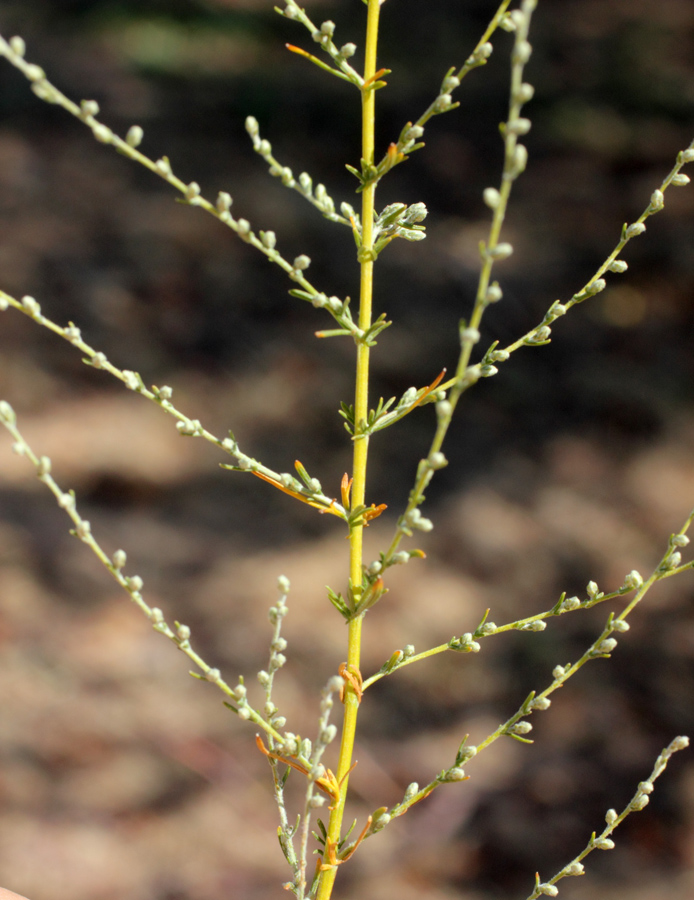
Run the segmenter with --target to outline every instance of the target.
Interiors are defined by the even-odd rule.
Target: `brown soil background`
[[[255,748],[253,730],[225,710],[215,689],[188,677],[186,661],[143,620],[69,531],[65,517],[0,434],[0,883],[35,900],[256,900],[278,896],[288,873],[279,850],[266,762]],[[437,526],[423,543],[429,558],[393,573],[390,594],[367,617],[363,671],[369,674],[406,642],[424,650],[474,627],[487,607],[497,624],[551,606],[563,590],[581,597],[590,578],[611,591],[633,567],[648,573],[694,503],[693,285],[694,281],[694,188],[668,190],[665,210],[628,249],[629,273],[558,324],[550,347],[522,351],[468,395],[445,449],[452,464],[433,483],[425,510]],[[219,434],[232,427],[244,450],[284,472],[297,457],[334,493],[349,462],[349,442],[335,410],[350,397],[351,346],[312,338],[326,318],[286,295],[286,279],[210,217],[176,204],[169,188],[94,141],[79,123],[34,98],[21,76],[0,66],[0,287],[15,295],[32,294],[58,323],[72,321],[119,366],[141,371],[146,383],[173,385],[178,406]],[[270,605],[279,573],[291,578],[288,663],[278,679],[277,698],[294,732],[313,735],[320,688],[344,657],[344,627],[325,598],[324,584],[344,590],[345,542],[340,527],[255,480],[218,469],[219,455],[199,442],[181,439],[161,412],[81,363],[75,350],[11,310],[0,319],[0,386],[36,451],[52,456],[57,481],[76,490],[80,509],[107,550],[127,549],[129,573],[143,576],[147,601],[191,626],[196,647],[233,682],[266,666]],[[277,232],[284,254],[309,253],[314,283],[341,296],[356,292],[351,239],[266,175],[242,128],[246,114],[256,114],[279,159],[353,202],[353,182],[342,166],[358,158],[357,107],[348,89],[282,49],[287,40],[312,49],[308,37],[261,2],[3,2],[0,32],[25,35],[29,54],[69,96],[97,98],[104,121],[121,133],[138,121],[150,156],[168,155],[179,177],[234,194],[236,214]],[[694,580],[684,575],[659,585],[638,610],[611,661],[591,664],[534,720],[533,747],[501,741],[468,767],[469,782],[442,789],[363,847],[338,877],[339,900],[487,900],[528,896],[536,869],[546,879],[582,848],[610,806],[621,809],[672,736],[694,732]],[[488,314],[483,342],[513,340],[587,280],[694,134],[694,8],[689,0],[549,0],[538,7],[528,79],[536,85],[528,171],[518,183],[505,235],[517,251],[498,273],[506,298]],[[501,34],[490,65],[464,82],[460,110],[431,122],[423,149],[382,183],[381,202],[424,200],[430,210],[426,245],[391,245],[381,258],[376,302],[394,321],[374,352],[374,397],[427,383],[456,357],[457,322],[469,312],[475,284],[476,244],[489,221],[480,193],[498,180],[510,40]],[[477,656],[444,655],[380,681],[363,704],[351,814],[359,820],[448,764],[465,732],[475,744],[594,639],[609,611],[601,607],[552,621],[544,634],[489,638]],[[616,851],[592,854],[586,878],[563,881],[560,895],[573,900],[608,895],[616,900],[684,900],[694,894],[694,767],[690,751],[675,759],[646,808],[618,830]],[[427,105],[448,66],[463,62],[495,7],[491,2],[391,0],[384,6],[381,63],[393,69],[381,103],[380,148]],[[432,429],[430,407],[374,440],[369,499],[390,509],[368,532],[370,553],[386,543]],[[362,3],[307,2],[314,19],[335,18],[339,42],[361,42]]]

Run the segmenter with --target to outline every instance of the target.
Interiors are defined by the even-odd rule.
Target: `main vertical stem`
[[[364,343],[357,343],[354,414],[355,430],[353,459],[351,504],[353,508],[364,504],[369,440],[367,435],[360,435],[360,425],[368,417],[369,347]],[[344,716],[337,776],[340,787],[340,798],[332,810],[328,824],[324,864],[329,865],[331,852],[336,852],[339,842],[348,786],[348,774],[352,764],[359,700],[353,689],[346,684],[344,700]],[[365,87],[362,91],[362,159],[368,164],[374,163],[375,91],[372,87],[376,66],[380,7],[382,0],[368,0],[364,77]],[[365,332],[372,323],[373,276],[373,230],[375,189],[373,182],[362,191],[362,244],[359,255],[361,269],[360,284],[359,327]],[[363,525],[356,525],[350,532],[350,564],[349,569],[354,605],[358,604],[361,594],[363,559]],[[363,615],[350,620],[348,631],[348,666],[352,672],[359,672]],[[327,900],[331,897],[338,866],[333,865],[322,870],[315,900]]]

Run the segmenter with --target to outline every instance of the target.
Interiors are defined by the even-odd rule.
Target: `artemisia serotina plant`
[[[322,513],[341,519],[349,539],[348,586],[328,593],[336,614],[347,622],[346,661],[338,661],[321,694],[317,733],[313,742],[290,732],[272,697],[275,676],[285,663],[286,640],[280,635],[290,586],[286,577],[279,577],[279,598],[269,611],[273,632],[268,669],[257,674],[263,698],[254,702],[242,678],[234,687],[193,649],[189,627],[166,621],[163,611],[146,603],[141,577],[126,574],[126,552],[106,552],[78,511],[75,492],[64,490],[52,476],[50,460],[26,444],[9,402],[0,403],[0,420],[13,437],[15,451],[26,458],[72,522],[73,534],[88,546],[157,631],[171,640],[196,665],[198,678],[213,683],[223,693],[226,705],[257,730],[257,747],[268,759],[279,813],[279,841],[291,873],[285,887],[299,899],[329,900],[338,871],[365,842],[444,784],[467,781],[466,769],[483,750],[502,737],[529,743],[532,713],[549,709],[553,694],[589,661],[608,658],[629,626],[630,614],[656,582],[693,568],[682,556],[693,514],[670,536],[660,562],[647,578],[632,570],[618,589],[603,594],[591,580],[583,598],[563,596],[544,612],[498,626],[485,615],[475,628],[418,654],[411,645],[391,652],[379,671],[365,676],[361,671],[361,636],[366,614],[388,591],[388,570],[424,555],[408,543],[416,531],[429,532],[434,524],[420,512],[428,484],[447,463],[442,446],[460,398],[481,379],[492,377],[517,349],[549,344],[554,323],[577,305],[604,290],[608,277],[626,272],[622,253],[628,242],[646,231],[645,220],[663,209],[667,189],[690,182],[682,167],[694,160],[694,143],[679,153],[672,169],[652,194],[641,216],[623,228],[616,245],[589,280],[567,300],[553,302],[537,325],[503,348],[496,343],[474,357],[486,308],[502,299],[502,265],[514,250],[501,236],[513,184],[526,168],[527,151],[522,139],[532,125],[524,114],[535,90],[523,77],[532,53],[528,33],[538,0],[523,0],[514,8],[503,0],[464,65],[447,70],[434,100],[416,120],[407,123],[383,153],[375,148],[374,133],[377,94],[386,87],[389,71],[376,63],[382,0],[365,0],[366,33],[362,68],[353,67],[356,45],[335,43],[335,23],[315,25],[295,0],[286,0],[276,11],[310,36],[309,48],[288,43],[288,49],[350,86],[361,107],[361,160],[348,168],[356,178],[359,210],[344,201],[338,208],[325,187],[303,172],[297,177],[274,156],[254,117],[245,123],[256,152],[269,164],[271,174],[314,206],[327,220],[352,231],[359,274],[359,306],[321,290],[308,279],[309,257],[284,258],[273,231],[255,231],[247,219],[233,216],[231,195],[222,191],[213,203],[203,196],[197,182],[185,183],[175,175],[168,157],[150,158],[140,150],[143,130],[135,124],[122,139],[100,120],[98,104],[86,99],[77,104],[56,89],[39,66],[26,60],[23,39],[0,40],[0,54],[25,75],[38,98],[62,107],[89,128],[98,142],[110,146],[167,182],[186,204],[204,209],[286,273],[293,284],[290,294],[322,311],[332,322],[317,333],[320,338],[345,337],[355,345],[354,403],[341,406],[353,449],[352,471],[340,480],[339,494],[329,492],[297,461],[292,472],[275,472],[244,451],[232,433],[220,438],[174,405],[171,387],[147,386],[137,372],[119,368],[84,340],[77,325],[60,326],[45,315],[34,297],[18,299],[0,291],[0,309],[14,308],[73,345],[88,365],[106,372],[174,418],[180,435],[204,438],[233,460],[226,468],[251,475]],[[369,358],[389,320],[372,308],[374,268],[380,254],[396,239],[418,242],[425,238],[425,204],[391,203],[379,211],[375,198],[381,179],[421,147],[428,120],[458,107],[454,97],[464,79],[489,60],[498,28],[513,34],[508,115],[501,127],[505,161],[498,186],[484,188],[483,197],[492,217],[488,235],[479,245],[480,271],[472,312],[459,330],[460,352],[455,367],[427,384],[369,408]],[[530,693],[518,709],[475,747],[464,741],[426,785],[411,784],[395,807],[379,807],[364,821],[347,828],[343,824],[360,705],[375,682],[426,657],[445,652],[478,653],[483,639],[512,630],[542,632],[549,618],[618,598],[629,598],[621,612],[608,614],[603,629],[575,663],[556,666],[547,685]],[[363,559],[363,531],[386,507],[367,498],[367,466],[371,436],[425,405],[434,403],[437,423],[427,455],[420,460],[406,507],[399,512],[391,540],[374,561]],[[593,850],[612,848],[612,832],[631,812],[643,809],[671,754],[689,744],[686,737],[675,737],[622,811],[608,810],[602,830],[591,835],[584,848],[547,881],[537,876],[527,898],[557,895],[559,880],[584,873],[583,861]],[[300,810],[291,813],[285,805],[285,783],[292,772],[306,785]],[[329,769],[323,757],[340,734],[339,749]],[[330,721],[336,704],[342,711],[341,729]]]

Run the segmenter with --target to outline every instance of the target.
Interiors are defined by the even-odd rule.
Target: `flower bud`
[[[311,262],[310,258],[306,255],[301,254],[294,259],[293,266],[294,269],[300,271],[306,270],[310,266]]]
[[[132,125],[129,129],[126,135],[126,142],[130,147],[135,148],[139,146],[143,140],[144,134],[143,129],[137,125]]]
[[[25,42],[22,37],[18,36],[13,36],[9,42],[11,50],[19,57],[24,57],[26,52],[26,47]]]
[[[626,228],[625,236],[628,238],[632,238],[645,232],[646,227],[642,222],[637,222],[630,225]]]
[[[486,205],[493,210],[497,208],[501,199],[499,191],[493,187],[486,187],[483,192],[483,200]]]

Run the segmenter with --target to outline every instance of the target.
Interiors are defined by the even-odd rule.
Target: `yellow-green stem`
[[[354,414],[355,432],[353,459],[351,504],[353,508],[365,504],[366,475],[368,454],[368,436],[359,436],[360,423],[366,420],[368,413],[369,363],[369,346],[360,342],[357,346]],[[346,686],[342,735],[336,778],[340,784],[340,798],[331,812],[327,830],[326,850],[324,862],[328,863],[331,848],[336,849],[339,842],[348,786],[348,773],[352,765],[359,699],[351,687]],[[374,162],[375,90],[368,88],[376,71],[379,17],[381,0],[369,0],[368,5],[364,73],[364,81],[367,86],[362,92],[362,157],[369,165]],[[359,256],[361,265],[360,284],[359,327],[365,331],[370,327],[372,319],[373,273],[373,231],[375,184],[370,184],[362,191],[362,245]],[[350,559],[349,572],[353,595],[353,603],[357,604],[361,595],[363,560],[363,525],[356,525],[350,533]],[[347,662],[352,672],[358,672],[360,664],[362,615],[349,622]],[[315,900],[330,900],[337,870],[335,866],[322,871]]]

